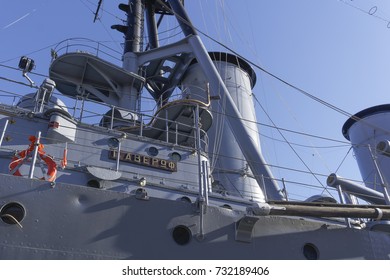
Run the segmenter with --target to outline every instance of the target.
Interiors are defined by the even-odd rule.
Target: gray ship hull
[[[148,201],[137,199],[135,195],[59,183],[53,188],[50,183],[38,180],[30,180],[7,175],[0,175],[1,207],[12,202],[24,206],[25,214],[19,225],[0,222],[0,259],[7,259],[286,259],[303,259],[310,258],[310,248],[316,248],[317,259],[388,259],[390,254],[389,244],[390,238],[388,234],[366,230],[351,229],[344,226],[331,225],[325,221],[318,221],[302,218],[270,216],[258,217],[249,233],[248,240],[243,241],[239,221],[245,216],[245,212],[209,206],[205,210],[202,239],[199,235],[199,210],[191,203],[151,197]],[[183,245],[177,243],[173,234],[174,229],[179,226],[187,227],[190,231],[189,242]]]

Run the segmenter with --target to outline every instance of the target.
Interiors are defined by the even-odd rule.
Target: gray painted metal
[[[225,99],[222,95],[218,100],[211,100],[211,110],[214,114],[212,127],[208,131],[210,160],[213,170],[213,177],[215,181],[214,188],[239,196],[258,201],[265,201],[265,196],[261,187],[257,182],[253,175],[245,158],[231,130],[229,125],[225,120]],[[246,136],[251,138],[260,151],[260,142],[251,88],[251,81],[248,73],[236,64],[222,60],[212,60],[225,84],[234,103],[242,115],[245,124],[250,134]],[[188,69],[184,78],[182,79],[183,99],[190,98],[195,98],[203,102],[207,102],[208,98],[207,94],[208,80],[198,63],[193,63]]]
[[[235,239],[237,235],[236,224],[246,216],[242,211],[234,211],[219,207],[208,206],[204,219],[204,238],[200,240],[196,237],[199,230],[199,221],[197,207],[192,203],[152,197],[148,200],[137,200],[134,194],[129,194],[59,183],[54,188],[47,182],[22,178],[6,175],[0,175],[0,186],[3,194],[0,200],[0,208],[12,201],[20,203],[26,209],[26,214],[21,223],[23,228],[0,221],[0,255],[2,259],[205,259],[306,259],[303,251],[304,245],[311,244],[318,250],[318,259],[389,259],[390,249],[386,245],[390,240],[390,235],[364,230],[349,229],[344,226],[337,226],[325,221],[276,217],[257,217],[252,229],[251,237],[244,242]],[[179,245],[174,241],[172,233],[176,226],[186,226],[189,230],[191,236],[187,245]],[[349,244],[359,244],[359,246],[349,246]],[[246,231],[240,228],[239,232]]]
[[[359,185],[355,183],[340,177],[336,174],[333,173],[328,176],[327,181],[327,185],[335,188],[339,185],[343,186],[343,191],[344,191],[365,200],[371,203],[383,205],[386,204],[385,201],[383,193],[376,191],[361,185]]]
[[[179,100],[163,105],[152,118],[150,126],[144,124],[135,109],[139,92],[145,80],[137,75],[85,53],[62,55],[53,62],[51,73],[62,91],[69,96],[86,98],[85,93],[89,93],[92,100],[105,101],[112,114],[101,114],[96,125],[84,123],[82,117],[71,116],[59,101],[53,106],[38,106],[37,100],[26,95],[16,106],[3,104],[0,110],[0,125],[3,129],[0,150],[0,259],[312,259],[390,259],[390,237],[387,223],[383,223],[365,227],[367,220],[352,221],[349,228],[342,219],[306,218],[302,204],[297,213],[281,204],[255,203],[249,199],[210,192],[209,161],[207,153],[207,130],[212,124],[213,118],[206,102]],[[141,54],[129,52],[124,55],[124,68],[134,71],[150,62],[150,74],[161,70],[165,60],[175,61],[173,76],[165,79],[165,86],[177,87],[192,59],[196,58],[204,73],[209,78],[211,93],[227,100],[227,120],[231,130],[259,185],[265,185],[269,199],[283,199],[273,178],[259,150],[258,141],[251,138],[248,130],[241,120],[242,116],[198,36],[191,35],[179,42]],[[10,175],[9,165],[23,155],[29,144],[29,136],[39,134],[46,155],[51,156],[57,165],[57,176],[54,182],[42,180],[48,168],[39,158],[27,159],[17,168],[22,176]],[[118,109],[134,113],[131,125],[124,127],[124,118],[114,124],[115,107],[124,104],[125,97],[133,98],[128,107]],[[378,219],[389,214],[374,205],[369,210],[371,217]],[[61,122],[66,128],[52,133],[51,122]],[[199,107],[199,121],[194,125],[194,107]],[[124,160],[110,156],[114,153],[124,152]],[[188,25],[184,28],[187,35],[196,33]],[[93,87],[85,78],[100,84],[99,89]],[[169,0],[177,9],[181,9],[179,1]],[[66,123],[59,118],[52,119],[53,114],[65,118]],[[108,126],[101,121],[108,117]],[[194,138],[196,129],[198,138]]]
[[[50,77],[57,83],[57,89],[65,95],[73,97],[88,98],[92,100],[100,101],[126,109],[135,110],[137,101],[136,97],[134,97],[134,91],[138,93],[145,79],[138,75],[110,63],[90,54],[77,52],[79,53],[68,53],[61,56],[54,60],[50,68]]]
[[[214,95],[223,96],[226,100],[226,111],[229,112],[226,117],[232,132],[257,181],[259,186],[263,186],[266,189],[267,197],[272,200],[284,199],[280,191],[278,186],[275,181],[270,169],[266,163],[254,140],[245,136],[250,135],[248,129],[242,121],[242,117],[239,111],[235,105],[224,83],[219,75],[217,70],[209,56],[203,44],[198,36],[191,36],[188,40],[189,44],[191,45],[195,56],[198,62],[201,66],[206,76],[209,77],[210,84],[210,88]]]

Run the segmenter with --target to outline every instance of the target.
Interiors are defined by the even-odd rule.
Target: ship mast
[[[119,4],[119,9],[123,11],[127,14],[127,25],[114,25],[110,28],[123,32],[125,41],[124,44],[123,67],[126,70],[130,72],[137,73],[139,72],[139,68],[137,63],[136,54],[142,51],[143,44],[144,14],[145,7],[142,0],[129,0],[128,4]],[[129,103],[127,107],[131,110],[136,111],[139,103],[140,93],[136,90],[130,87],[123,90],[130,93],[129,98]]]
[[[181,27],[184,34],[189,37],[188,42],[191,46],[195,56],[205,75],[209,79],[211,92],[216,95],[226,100],[226,118],[229,124],[231,130],[249,166],[253,173],[258,184],[266,194],[267,198],[273,200],[279,200],[284,198],[267,164],[260,151],[260,148],[254,140],[249,136],[250,134],[244,122],[241,114],[234,102],[230,94],[203,44],[182,5],[179,0],[168,0]]]
[[[210,92],[212,96],[217,96],[226,101],[226,119],[233,135],[248,165],[251,170],[259,188],[258,192],[263,192],[268,199],[277,200],[284,199],[274,178],[260,151],[259,143],[250,137],[251,133],[244,122],[241,114],[223,81],[218,71],[191,22],[180,0],[156,0],[152,1],[138,0],[129,0],[128,5],[120,4],[119,8],[127,13],[127,26],[117,25],[111,27],[123,33],[125,38],[125,44],[123,60],[123,69],[140,75],[141,68],[147,83],[149,92],[160,106],[165,105],[174,88],[178,86],[190,64],[196,59],[210,86]],[[159,47],[158,43],[157,26],[155,19],[155,13],[175,15],[185,37],[182,41],[167,46]],[[129,88],[130,105],[126,107],[133,110],[137,109],[139,93],[133,88]],[[144,28],[144,13],[146,16],[150,50],[144,52],[142,39]]]

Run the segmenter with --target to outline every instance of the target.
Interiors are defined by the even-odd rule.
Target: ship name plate
[[[155,168],[172,172],[177,172],[177,162],[169,160],[162,159],[148,156],[130,152],[122,151],[121,150],[119,160],[125,162],[131,163],[144,166]],[[109,158],[112,159],[117,159],[118,151],[116,150],[110,150],[109,153]]]

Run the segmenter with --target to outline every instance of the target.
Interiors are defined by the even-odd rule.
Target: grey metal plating
[[[251,91],[256,79],[253,69],[240,58],[230,54],[208,53],[179,0],[157,1],[130,0],[119,7],[128,13],[128,26],[114,28],[126,32],[126,44],[122,68],[89,53],[75,52],[56,54],[50,68],[50,76],[34,94],[24,95],[16,105],[2,105],[0,124],[2,131],[0,141],[0,259],[385,259],[390,257],[389,225],[390,205],[357,205],[353,203],[357,197],[374,204],[386,204],[383,192],[347,181],[332,173],[327,184],[339,190],[341,205],[316,198],[311,202],[288,202],[286,193],[281,191],[261,152]],[[156,13],[175,15],[185,35],[181,41],[164,46],[158,46]],[[157,104],[152,115],[139,111],[140,92],[147,89]],[[95,115],[97,122],[88,124],[84,105],[88,102],[97,103],[107,110]],[[148,23],[150,50],[142,52],[141,32],[144,12]],[[52,91],[54,86],[64,95],[75,100],[73,113]],[[49,165],[38,155],[47,155],[57,164],[48,181]],[[345,124],[345,135],[353,132],[360,120],[355,118]],[[29,140],[29,136],[36,136],[36,141]]]

